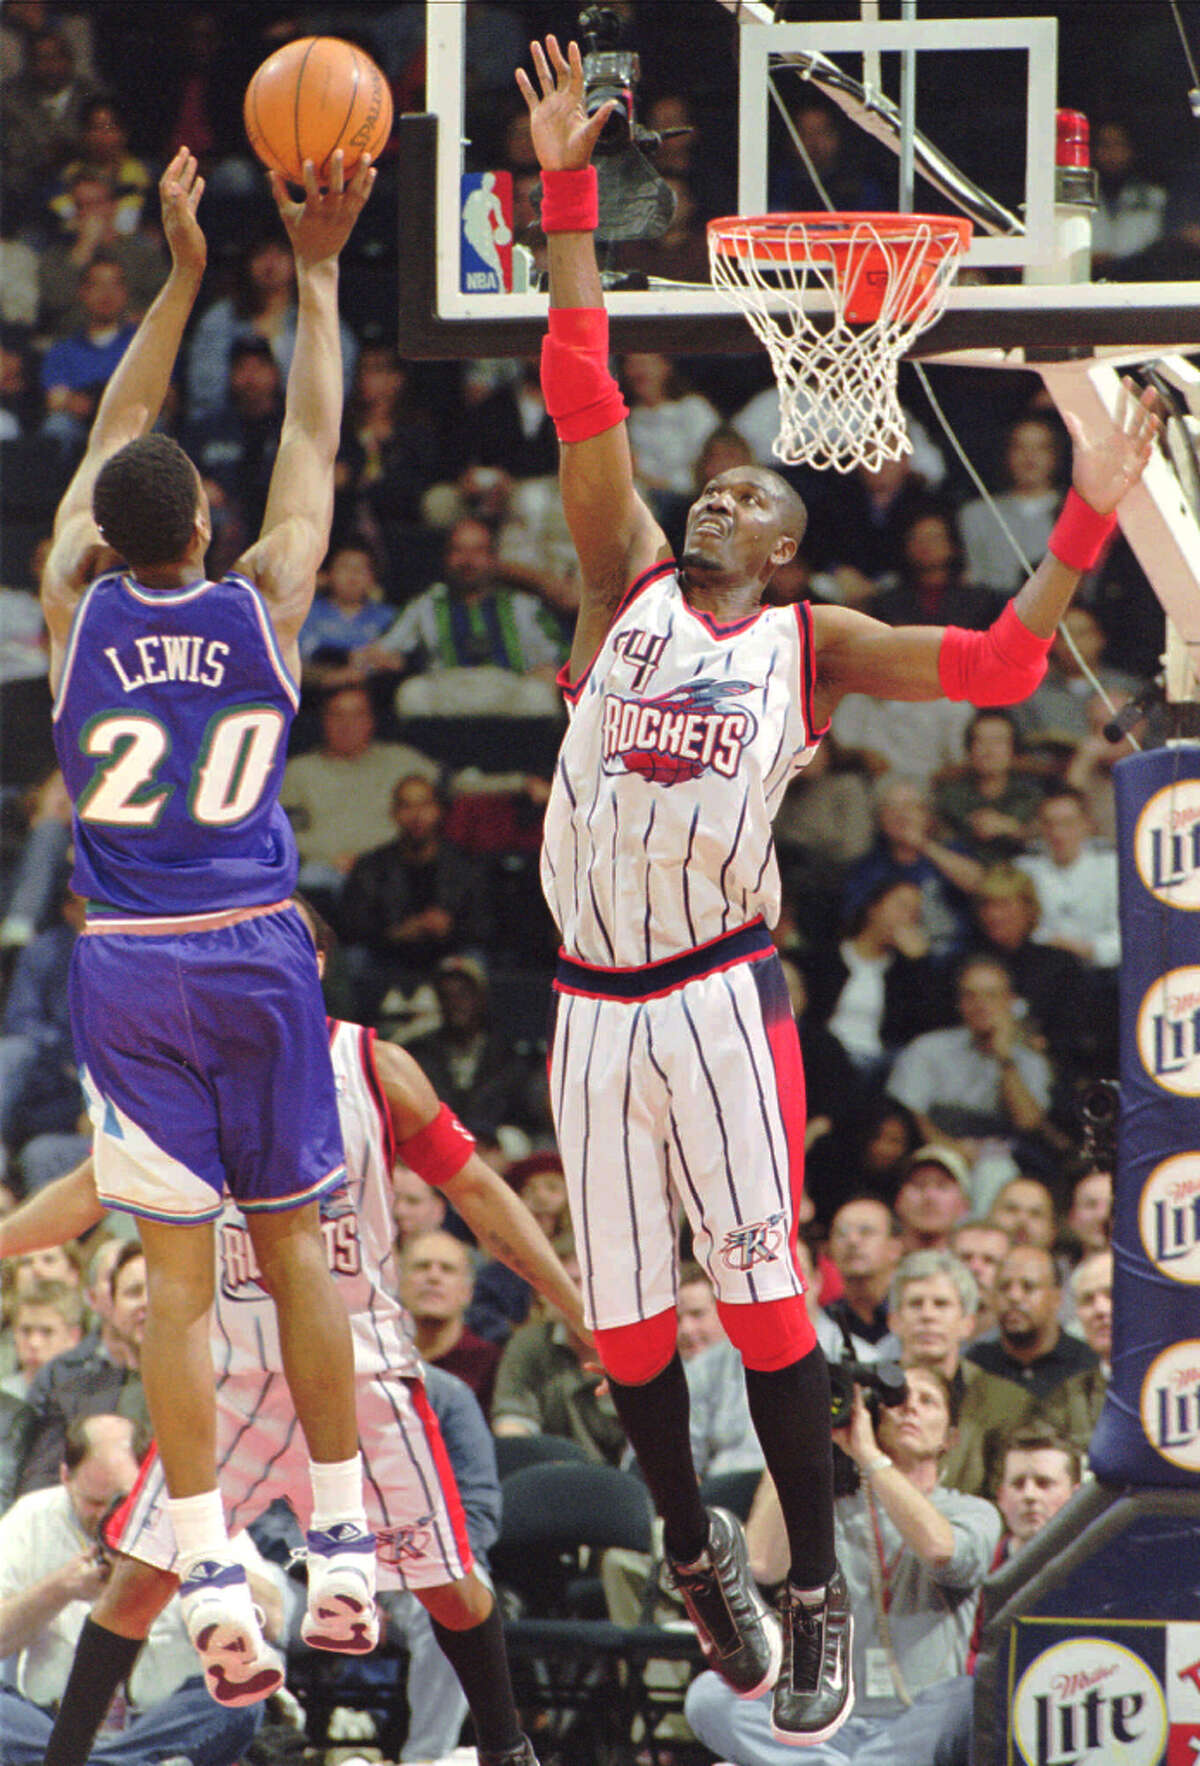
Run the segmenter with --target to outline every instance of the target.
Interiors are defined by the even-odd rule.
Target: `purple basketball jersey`
[[[127,573],[99,577],[82,600],[71,632],[54,714],[55,746],[75,812],[75,889],[95,902],[126,913],[183,915],[267,904],[289,897],[299,868],[294,839],[278,798],[298,691],[283,662],[265,605],[254,586],[237,574],[175,591],[147,591]]]

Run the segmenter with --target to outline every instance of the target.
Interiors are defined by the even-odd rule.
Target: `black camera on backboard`
[[[590,116],[609,100],[614,100],[617,106],[606,122],[593,151],[598,155],[617,153],[626,147],[634,135],[634,90],[640,78],[640,63],[638,53],[621,47],[622,22],[619,14],[611,7],[592,5],[579,14],[579,32],[585,47],[583,66],[586,112]]]
[[[1118,1082],[1106,1079],[1099,1079],[1090,1084],[1083,1093],[1081,1104],[1083,1123],[1083,1154],[1095,1164],[1108,1168],[1115,1162],[1120,1108],[1120,1092]]]

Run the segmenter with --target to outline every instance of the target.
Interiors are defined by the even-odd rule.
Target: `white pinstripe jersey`
[[[703,944],[761,915],[770,926],[778,917],[781,889],[770,824],[789,781],[811,756],[822,731],[814,732],[811,709],[815,670],[811,618],[807,605],[760,609],[735,623],[721,624],[687,605],[674,563],[646,572],[630,589],[592,665],[578,683],[564,684],[571,721],[560,751],[546,819],[541,866],[543,888],[569,956],[603,967],[637,967]]]
[[[420,1365],[395,1293],[396,1275],[390,1177],[395,1155],[391,1119],[374,1063],[374,1032],[357,1025],[330,1019],[330,1045],[346,1159],[347,1183],[320,1199],[322,1231],[329,1265],[351,1320],[356,1374],[360,1376],[386,1372],[420,1378]],[[240,1211],[227,1199],[218,1223],[218,1281],[212,1341],[217,1375],[283,1371],[274,1304],[260,1282],[248,1231]]]

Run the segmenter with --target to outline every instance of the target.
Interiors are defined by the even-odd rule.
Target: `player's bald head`
[[[798,549],[806,531],[808,518],[806,505],[792,485],[779,474],[768,468],[754,467],[754,471],[765,485],[769,487],[775,500],[784,533],[793,539]]]

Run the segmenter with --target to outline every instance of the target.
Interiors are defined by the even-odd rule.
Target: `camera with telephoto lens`
[[[579,16],[579,31],[584,44],[583,67],[586,113],[591,117],[606,101],[615,100],[616,107],[607,120],[595,145],[594,154],[601,155],[619,152],[630,143],[634,126],[634,89],[640,77],[640,63],[638,53],[621,47],[622,20],[612,7],[588,6]]]
[[[909,1393],[905,1373],[899,1364],[893,1361],[865,1363],[853,1359],[829,1362],[831,1393],[831,1422],[834,1429],[846,1427],[851,1419],[855,1385],[863,1388],[873,1420],[877,1423],[880,1407],[894,1408],[904,1403]]]

